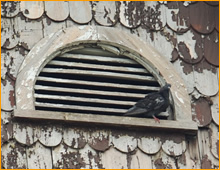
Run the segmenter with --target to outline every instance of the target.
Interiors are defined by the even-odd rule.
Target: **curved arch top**
[[[36,78],[41,70],[51,59],[60,54],[62,54],[73,49],[75,47],[79,46],[84,43],[97,43],[109,45],[120,49],[128,52],[128,57],[130,57],[138,62],[148,69],[158,80],[158,82],[162,85],[167,82],[172,84],[171,91],[174,102],[175,110],[175,119],[181,121],[192,120],[190,100],[185,86],[183,81],[176,71],[172,65],[166,58],[162,56],[148,44],[142,40],[135,36],[114,28],[104,27],[80,26],[82,27],[75,27],[69,28],[53,33],[47,37],[38,42],[33,48],[24,60],[19,70],[16,83],[16,105],[17,109],[30,110],[35,110],[34,103],[34,98],[33,94]]]

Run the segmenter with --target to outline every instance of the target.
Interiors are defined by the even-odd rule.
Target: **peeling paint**
[[[217,130],[219,122],[218,101],[218,37],[218,25],[213,13],[219,6],[213,2],[177,2],[178,8],[167,11],[167,7],[171,2],[162,1],[164,2],[137,2],[118,2],[114,7],[108,8],[108,1],[105,9],[103,7],[103,16],[106,20],[102,19],[97,22],[94,13],[86,23],[82,23],[82,19],[75,21],[76,15],[67,14],[69,17],[58,22],[55,16],[59,14],[66,8],[59,6],[62,10],[48,14],[44,8],[39,20],[35,19],[30,20],[31,8],[23,10],[19,7],[21,2],[2,2],[2,24],[3,28],[2,33],[2,70],[1,74],[2,82],[2,110],[7,110],[11,112],[2,113],[2,168],[10,169],[53,168],[68,168],[72,169],[89,168],[145,168],[149,163],[149,168],[166,168],[171,169],[180,168],[184,169],[193,168],[218,168],[219,140],[217,140],[217,136],[213,134],[204,141],[199,136],[194,140],[203,143],[200,147],[193,143],[191,139],[187,141],[190,146],[194,148],[192,155],[187,155],[190,148],[181,142],[186,140],[176,134],[168,134],[164,136],[160,131],[153,137],[146,136],[146,141],[143,137],[147,132],[140,133],[139,131],[134,134],[128,134],[128,128],[124,131],[118,128],[118,134],[114,133],[113,135],[97,128],[94,135],[89,127],[80,128],[74,131],[75,125],[70,128],[55,128],[45,127],[39,124],[39,129],[32,124],[30,125],[17,126],[11,119],[11,115],[15,105],[14,86],[20,65],[24,57],[29,53],[30,43],[25,41],[23,36],[30,35],[18,29],[20,23],[16,20],[21,20],[25,23],[30,23],[30,25],[25,24],[25,30],[33,24],[40,24],[44,21],[45,27],[42,27],[45,36],[49,33],[49,38],[53,37],[58,38],[52,32],[61,26],[63,27],[78,26],[81,24],[93,25],[98,23],[100,25],[108,24],[113,27],[127,31],[127,33],[139,34],[143,41],[151,43],[156,49],[161,49],[161,53],[167,58],[177,65],[177,69],[186,82],[188,91],[192,98],[192,112],[194,112],[193,119],[200,125],[199,131],[203,131],[213,133],[211,129],[215,127]],[[90,29],[86,35],[78,38],[78,40],[104,38],[109,41],[108,37],[104,35],[93,33],[97,31]],[[33,56],[37,53],[41,52],[47,41],[40,41],[41,46],[38,48],[33,48],[29,54]],[[17,98],[17,103],[21,103],[21,97],[23,94],[23,87],[19,87],[16,92]],[[34,89],[30,86],[30,82],[22,82],[22,86],[26,87],[30,90]],[[184,103],[177,90],[174,94],[183,105]],[[211,102],[206,99],[206,96],[217,99],[211,107]],[[32,72],[37,70],[30,69],[28,80],[34,80]],[[110,12],[114,13],[112,8],[116,8],[116,16],[109,18]],[[22,70],[33,58],[26,61],[21,66]],[[93,6],[90,10],[98,11],[97,7]],[[25,95],[30,99],[32,95],[30,92]],[[28,108],[28,104],[24,104],[21,108]],[[182,84],[175,80],[179,87],[183,85]],[[119,44],[125,45],[123,41],[118,41]],[[86,26],[83,26],[78,29],[83,30]],[[52,123],[51,127],[59,126]],[[139,32],[140,24],[143,30]],[[138,50],[144,52],[144,47]],[[92,134],[89,140],[87,134]],[[156,54],[151,56],[161,58],[156,55]],[[170,73],[169,78],[174,78]],[[174,140],[170,138],[177,136]],[[164,147],[160,150],[162,143]],[[200,161],[198,154],[202,157]],[[40,35],[33,35],[40,38]],[[49,19],[48,15],[54,19]],[[202,20],[197,19],[199,16]],[[59,43],[56,48],[60,47]],[[210,16],[206,15],[209,12]],[[150,35],[152,39],[150,42]]]
[[[184,103],[183,99],[178,96],[178,92],[176,91],[175,90],[175,94],[177,98],[180,102],[184,104]]]
[[[203,169],[212,169],[212,164],[210,160],[209,160],[207,155],[205,155],[202,160],[201,167]]]

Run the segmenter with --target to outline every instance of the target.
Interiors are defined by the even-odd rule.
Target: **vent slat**
[[[76,62],[71,62],[59,61],[53,60],[47,64],[50,64],[48,65],[63,66],[73,67],[86,68],[98,69],[102,70],[115,71],[115,70],[123,72],[140,73],[148,73],[146,69],[142,68],[125,67],[116,66],[106,65],[95,64],[91,64]]]
[[[142,81],[149,81],[154,82],[156,81],[154,77],[148,76],[135,75],[129,74],[117,73],[113,72],[97,71],[84,70],[72,69],[61,69],[49,68],[46,68],[42,69],[42,72],[47,73],[59,73],[68,74],[81,75],[92,76],[105,77],[121,79],[131,80]]]
[[[85,106],[81,106],[75,105],[77,106],[71,105],[55,104],[47,103],[35,102],[35,106],[40,107],[58,108],[65,109],[83,110],[94,111],[106,112],[119,113],[124,113],[128,110],[124,109],[119,109],[102,107],[95,107]]]
[[[106,82],[96,82],[90,81],[78,80],[62,79],[58,78],[42,77],[40,76],[36,79],[42,81],[59,83],[76,84],[85,85],[96,86],[107,87],[111,87],[127,89],[131,89],[144,90],[153,91],[157,91],[161,88],[160,87],[148,86],[134,85],[126,84],[122,84]]]
[[[142,98],[146,95],[144,94],[132,93],[127,92],[129,93],[119,92],[113,92],[97,90],[78,89],[74,88],[67,88],[55,87],[47,86],[35,85],[35,90],[44,90],[53,91],[74,93],[81,93],[90,94],[103,95],[114,96],[131,97],[138,98]]]
[[[160,90],[160,85],[158,82],[158,77],[155,77],[149,69],[150,69],[147,64],[139,63],[140,60],[136,59],[141,56],[131,52],[111,45],[99,43],[89,43],[87,44],[82,44],[81,49],[75,47],[69,51],[63,51],[66,53],[56,56],[50,61],[41,70],[36,78],[36,82],[34,87],[35,107],[36,110],[68,112],[69,113],[94,114],[100,114],[121,116],[124,113],[139,100],[145,97],[145,95]],[[161,115],[166,118],[167,116]]]
[[[118,55],[108,51],[104,50],[100,48],[95,47],[97,48],[85,47],[87,48],[83,48],[75,50],[74,50],[67,53],[76,54],[81,54],[88,55],[92,56],[91,55],[95,56],[99,56],[114,57],[118,57]]]
[[[65,96],[51,95],[40,94],[36,94],[33,96],[37,98],[50,99],[63,100],[72,101],[83,102],[100,103],[107,104],[124,105],[129,105],[131,106],[136,103],[134,102],[125,101],[113,100],[108,100],[104,99],[92,98],[76,97]]]
[[[69,58],[83,60],[87,60],[94,61],[103,62],[114,63],[127,64],[140,65],[137,62],[128,58],[110,57],[94,56],[89,55],[85,55],[75,54],[66,53],[58,57],[65,58]]]

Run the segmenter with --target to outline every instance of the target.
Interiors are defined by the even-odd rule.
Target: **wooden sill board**
[[[137,128],[145,128],[146,130],[150,130],[155,129],[153,130],[172,132],[177,132],[186,134],[191,135],[196,135],[198,130],[198,127],[195,121],[188,121],[164,120],[160,120],[160,123],[156,123],[154,119],[142,118],[125,117],[119,116],[97,115],[93,114],[83,114],[75,113],[53,112],[49,111],[27,110],[19,110],[15,109],[14,112],[14,117],[17,118],[24,118],[40,120],[57,120],[71,123],[78,123],[82,124],[85,123],[86,125],[93,124],[101,125],[126,127]]]

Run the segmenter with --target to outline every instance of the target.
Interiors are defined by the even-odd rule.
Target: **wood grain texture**
[[[21,1],[20,4],[20,9],[24,16],[31,19],[35,19],[40,18],[43,14],[45,9],[44,8],[44,2],[40,1]]]
[[[166,7],[163,5],[158,5],[158,2],[154,1],[147,1],[149,2],[144,2],[144,8],[142,12],[141,23],[149,28],[153,30],[160,30],[164,28],[167,22],[168,16],[167,18],[168,12],[166,11]]]
[[[57,1],[52,2],[54,1],[46,1],[44,2],[45,6],[45,11],[48,17],[52,19],[53,20],[58,21],[62,21],[66,19],[68,17],[69,13],[69,2],[67,1],[62,2],[64,1],[62,1],[58,2],[60,1],[55,2]]]
[[[216,73],[214,73],[210,70],[208,70],[204,69],[202,72],[194,71],[194,74],[196,86],[200,93],[201,93],[207,96],[213,96],[217,94],[219,89],[218,84],[218,78]]]
[[[134,28],[138,27],[141,23],[141,14],[144,7],[144,2],[131,2],[121,1],[120,7],[120,11],[119,15],[121,24],[125,26],[126,27],[130,28]]]
[[[1,109],[5,111],[11,111],[13,110],[13,106],[11,105],[11,101],[9,100],[10,98],[10,93],[15,90],[14,89],[13,85],[9,82],[11,81],[6,80],[6,84],[4,84],[6,85],[2,84],[4,82],[1,82],[1,95],[1,99],[5,99],[1,101]]]
[[[35,143],[35,144],[27,149],[27,158],[28,168],[33,169],[52,169],[52,160],[51,149],[49,148],[44,147],[43,145],[38,142]]]
[[[113,26],[118,20],[118,16],[117,5],[115,5],[119,2],[111,1],[113,2],[107,1],[98,1],[93,3],[94,18],[98,24],[105,26]]]
[[[215,124],[218,125],[219,125],[219,95],[217,95],[211,98],[211,99],[213,103],[213,105],[211,105],[211,110],[212,118]]]
[[[63,134],[63,139],[64,143],[72,148],[73,148],[77,149],[82,148],[87,144],[88,138],[88,133],[85,131],[84,131],[81,129],[66,127],[65,129],[64,127]]]
[[[122,169],[124,169],[122,168],[127,169],[127,161],[126,154],[123,153],[119,151],[113,147],[111,147],[111,148],[106,151],[107,152],[101,153],[101,160],[104,168],[108,169],[112,168],[113,169],[117,169],[117,168]]]
[[[1,146],[2,151],[1,154],[2,154],[1,158],[2,162],[2,165],[0,165],[6,169],[27,169],[29,167],[27,163],[27,156],[28,156],[26,152],[26,148],[21,145],[18,143],[12,140],[5,144]]]
[[[213,7],[210,6],[204,3],[196,3],[191,5],[190,5],[189,9],[190,15],[190,22],[193,28],[200,32],[206,34],[204,33],[209,33],[213,31],[215,25],[214,22],[213,17],[214,19],[214,12]],[[201,11],[205,11],[206,12],[201,12]]]
[[[177,168],[174,158],[175,157],[171,157],[169,156],[165,153],[161,151],[156,154],[151,156],[152,160],[152,165],[153,169],[175,169]]]
[[[217,159],[219,159],[219,130],[218,126],[217,126],[213,123],[212,122],[209,126],[210,130],[209,131],[209,135],[211,148],[211,152],[213,156]]]
[[[105,130],[96,130],[89,133],[88,138],[88,142],[89,146],[98,151],[102,151],[102,152],[107,150],[112,144],[112,140],[111,131]]]
[[[176,32],[185,32],[189,29],[190,25],[189,16],[189,7],[185,7],[183,3],[184,2],[169,2],[167,5],[166,9],[165,7],[166,13],[165,11],[167,22],[170,28]]]
[[[128,169],[152,169],[152,160],[150,155],[145,154],[141,151],[138,149],[136,153],[132,155],[131,156],[131,161],[128,162]]]
[[[40,135],[39,140],[43,145],[48,146],[56,146],[61,142],[62,138],[62,128],[61,126],[45,125],[43,126],[41,126],[40,131]]]
[[[9,141],[9,140],[13,138],[13,129],[12,116],[12,112],[8,112],[1,110],[1,144],[2,144]]]
[[[138,147],[145,153],[150,154],[154,154],[158,152],[161,148],[161,143],[160,138],[152,137],[143,137],[139,139],[138,140]]]
[[[55,146],[52,150],[53,166],[53,167],[58,169],[63,168],[68,169],[68,168],[72,169],[76,169],[80,168],[80,163],[78,159],[77,161],[78,153],[76,149],[73,149],[62,143],[61,144],[56,147]]]
[[[14,137],[19,143],[30,146],[31,145],[37,141],[39,136],[38,129],[39,128],[35,126],[30,124],[14,123],[13,129],[14,133]]]
[[[18,1],[4,1],[6,2],[2,2],[1,5],[1,15],[4,17],[15,17],[20,11],[20,2]]]
[[[186,149],[186,145],[185,141],[180,142],[182,143],[177,143],[172,140],[167,140],[162,144],[162,148],[165,153],[171,156],[178,156],[183,154],[181,153],[184,153]]]
[[[20,35],[18,34],[19,30],[18,32],[20,26],[19,26],[18,22],[18,18],[2,18],[1,21],[2,30],[1,31],[1,47],[8,48],[6,49],[11,49],[15,47],[17,45],[18,45]]]
[[[132,136],[126,135],[126,134],[114,136],[114,134],[112,134],[112,142],[115,148],[116,148],[122,152],[132,152],[135,148],[136,150],[137,144],[137,139]]]
[[[71,19],[80,24],[85,24],[89,22],[90,20],[91,22],[92,16],[92,10],[91,5],[89,1],[69,1],[69,5],[70,15]]]

